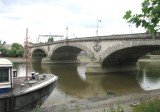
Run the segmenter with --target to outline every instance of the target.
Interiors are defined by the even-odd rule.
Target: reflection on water
[[[137,78],[137,81],[138,79],[140,85],[143,90],[147,90],[160,89],[160,63],[156,62],[157,63],[151,62],[147,62],[149,63],[144,62],[143,63],[139,63],[139,74]]]
[[[160,68],[160,62],[159,64],[147,63],[139,63],[138,66],[139,70],[130,72],[124,72],[105,74],[85,74],[86,66],[85,64],[46,64],[34,63],[30,63],[29,68],[29,72],[33,71],[41,73],[52,73],[58,76],[59,77],[57,85],[55,89],[44,104],[46,106],[65,102],[74,98],[80,98],[78,99],[85,98],[89,98],[99,96],[106,96],[108,92],[108,91],[112,91],[116,94],[118,94],[134,92],[146,90],[151,90],[160,88],[160,71],[159,66]],[[25,74],[25,64],[13,64],[15,65],[13,66],[18,68],[18,76],[24,76]]]

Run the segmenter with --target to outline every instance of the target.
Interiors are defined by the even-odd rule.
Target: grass
[[[106,112],[124,112],[124,109],[121,107],[119,102],[115,105],[117,106],[110,106],[110,109],[107,111],[103,111]]]
[[[133,112],[160,112],[160,100],[154,99],[156,100],[145,101],[140,103],[140,105],[139,105],[134,108],[133,107]]]
[[[160,100],[156,99],[153,100],[147,100],[140,102],[140,104],[134,107],[133,106],[133,110],[128,112],[160,112]],[[123,110],[125,109],[121,107],[119,102],[115,105],[110,106],[110,107],[109,109],[105,109],[105,107],[103,110],[97,111],[95,112],[127,112]],[[70,110],[70,112],[83,112],[78,105],[74,107],[72,111]],[[62,108],[57,111],[58,112],[69,112],[69,110],[66,108]],[[36,112],[41,112],[40,108],[38,106]],[[49,112],[51,111],[46,111]]]

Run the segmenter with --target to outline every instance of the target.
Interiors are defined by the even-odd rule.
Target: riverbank
[[[146,55],[145,58],[142,58],[137,61],[139,62],[160,62],[160,55]],[[16,58],[4,57],[10,60],[11,62],[16,63],[22,63],[26,62],[26,58],[20,57]],[[92,61],[86,56],[82,55],[81,57],[81,55],[77,57],[77,60],[81,63],[88,63]],[[29,62],[32,60],[28,59]]]
[[[26,58],[20,57],[16,58],[6,57],[4,57],[8,59],[13,63],[25,63],[26,62]],[[28,61],[30,61],[29,59]]]
[[[77,57],[77,61],[74,62],[77,63],[87,63],[91,62],[91,61],[88,56],[80,55]],[[3,57],[8,59],[12,62],[15,63],[25,63],[26,62],[26,58],[22,57],[18,57],[14,58],[10,57]],[[33,59],[28,59],[28,62],[31,62],[32,60]],[[56,63],[56,62],[57,61],[53,62]],[[59,63],[58,61],[57,63]]]
[[[102,97],[91,98],[87,99],[83,99],[79,100],[80,99],[74,99],[70,101],[63,103],[64,104],[55,105],[48,107],[42,107],[41,110],[43,112],[107,112],[113,108],[119,108],[124,111],[121,112],[131,112],[133,107],[137,105],[141,102],[145,100],[158,99],[160,99],[160,88],[159,90],[147,91],[142,92],[138,93],[134,93],[119,95],[109,95]]]

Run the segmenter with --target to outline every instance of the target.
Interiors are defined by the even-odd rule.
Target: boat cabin
[[[13,66],[12,62],[7,59],[4,58],[0,58],[0,92],[1,94],[2,90],[11,88],[12,86],[13,79],[12,72],[12,68]]]

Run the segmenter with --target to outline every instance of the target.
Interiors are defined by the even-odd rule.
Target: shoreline
[[[102,97],[98,97],[85,99],[74,99],[70,101],[57,105],[55,105],[47,107],[42,107],[40,108],[42,112],[58,112],[63,110],[63,112],[82,112],[106,112],[110,110],[112,108],[116,109],[118,106],[124,110],[124,111],[121,112],[131,112],[133,107],[137,105],[141,102],[147,100],[156,99],[160,99],[160,89],[155,90],[147,91],[146,91],[134,93],[125,94],[121,95],[110,95]],[[80,111],[75,111],[78,109]]]
[[[3,57],[6,58],[12,62],[13,63],[25,63],[26,62],[26,58],[20,57],[15,58],[7,57]],[[29,60],[28,60],[29,62],[31,61]]]
[[[137,61],[139,62],[160,62],[160,55],[146,55],[147,58],[142,58]],[[22,63],[26,62],[26,58],[22,57],[14,57],[16,58],[8,57],[3,57],[1,58],[6,58],[10,60],[11,62],[16,63]],[[77,59],[79,62],[86,63],[90,62],[92,60],[89,60],[89,58],[83,56],[79,56]],[[28,62],[31,62],[33,60],[29,59],[28,58]]]

